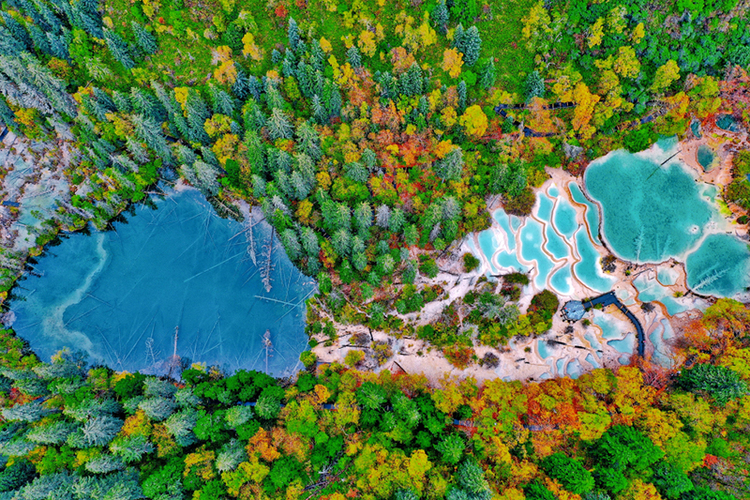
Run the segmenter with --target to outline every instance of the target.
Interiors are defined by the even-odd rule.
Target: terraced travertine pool
[[[496,225],[476,236],[477,245],[470,238],[468,247],[484,262],[484,270],[494,275],[515,271],[528,272],[531,279],[527,295],[549,288],[559,295],[562,301],[592,296],[615,289],[621,301],[635,310],[645,302],[660,303],[664,308],[647,315],[647,334],[657,359],[665,363],[670,362],[663,342],[673,335],[668,318],[701,304],[699,300],[675,297],[675,290],[686,285],[699,294],[732,297],[742,295],[750,284],[750,252],[746,243],[729,233],[731,228],[718,211],[716,187],[700,181],[695,173],[675,158],[664,162],[676,152],[676,141],[661,141],[647,151],[638,154],[616,151],[594,162],[588,168],[582,181],[548,181],[536,194],[537,200],[530,216],[519,220],[498,209],[492,213]],[[630,324],[596,311],[592,325],[585,333],[587,355],[571,356],[540,342],[533,351],[550,367],[549,376],[566,373],[574,376],[582,363],[591,367],[598,366],[601,352],[617,352],[622,363],[632,353],[636,340]],[[602,271],[601,258],[611,252],[624,260],[645,265],[649,270],[628,281]],[[675,266],[683,262],[688,279]],[[563,355],[567,361],[555,361]]]

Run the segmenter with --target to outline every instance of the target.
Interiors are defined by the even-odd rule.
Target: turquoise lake
[[[267,368],[273,375],[281,375],[298,367],[300,353],[307,348],[304,300],[317,290],[314,281],[300,273],[289,260],[277,238],[272,246],[272,289],[268,293],[261,279],[261,266],[265,263],[264,248],[272,239],[271,227],[263,221],[253,228],[257,265],[253,263],[248,250],[248,224],[220,218],[198,190],[186,189],[155,200],[157,210],[139,204],[125,222],[114,222],[114,230],[86,235],[80,233],[68,234],[58,246],[49,247],[34,266],[34,272],[18,283],[13,292],[19,299],[12,300],[13,327],[44,360],[63,347],[87,351],[94,362],[101,362],[116,370],[165,373],[174,350],[177,331],[177,355],[184,360],[219,366],[228,371],[243,369],[267,370],[263,333],[270,329],[273,346]]]
[[[663,149],[656,148],[647,155],[616,151],[591,164],[585,174],[586,187],[591,197],[601,205],[603,216],[602,233],[613,252],[626,260],[642,263],[660,263],[673,257],[686,263],[688,287],[701,294],[731,297],[746,290],[750,283],[750,251],[747,244],[731,235],[710,230],[711,226],[720,227],[724,223],[716,205],[712,201],[715,187],[699,181],[696,176],[676,160],[663,165],[659,164],[673,154],[674,146]]]
[[[616,253],[627,260],[642,263],[656,263],[681,255],[697,243],[713,214],[712,208],[701,196],[695,179],[676,162],[662,166],[648,158],[623,151],[615,151],[604,158],[593,162],[585,172],[585,182],[587,190],[593,199],[601,204],[603,215],[602,233],[605,239]]]

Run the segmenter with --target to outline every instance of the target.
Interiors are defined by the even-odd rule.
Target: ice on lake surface
[[[228,370],[245,369],[267,369],[262,335],[269,328],[273,345],[267,371],[280,375],[297,367],[300,353],[306,349],[308,339],[304,331],[305,309],[304,300],[317,289],[314,281],[300,273],[289,260],[277,238],[272,247],[272,289],[267,293],[261,278],[261,268],[266,262],[264,248],[271,240],[271,228],[264,221],[253,228],[257,260],[255,266],[248,251],[248,224],[220,218],[198,190],[187,189],[156,200],[157,210],[140,205],[126,222],[116,222],[112,231],[70,235],[58,246],[50,247],[34,267],[34,274],[20,282],[13,292],[24,300],[12,300],[11,309],[15,317],[14,328],[44,360],[63,347],[86,350],[93,359],[118,370],[164,373],[174,350],[175,332],[178,327],[177,355],[183,359],[221,366]]]

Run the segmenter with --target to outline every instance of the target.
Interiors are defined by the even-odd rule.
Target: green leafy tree
[[[592,453],[599,463],[606,467],[610,467],[618,470],[641,471],[646,469],[664,456],[664,452],[654,445],[652,441],[633,427],[622,425],[617,425],[608,429],[593,446]]]
[[[383,388],[379,385],[369,381],[362,384],[356,391],[356,397],[357,401],[363,408],[371,410],[379,410],[387,400],[386,394]]]
[[[708,364],[699,364],[687,370],[680,375],[679,382],[680,386],[689,391],[694,392],[704,392],[713,398],[719,404],[723,406],[729,401],[743,396],[748,393],[747,385],[740,377],[738,373],[731,369],[726,367]]]
[[[661,463],[653,468],[654,474],[650,481],[657,488],[664,498],[671,500],[677,500],[681,498],[683,494],[693,490],[693,484],[687,474],[673,465],[668,463]]]
[[[255,407],[255,411],[258,417],[265,420],[273,420],[277,417],[281,410],[281,395],[279,395],[277,388],[267,388],[269,389],[264,389],[259,398]]]
[[[558,452],[544,458],[541,463],[542,468],[551,478],[558,479],[566,490],[579,495],[586,493],[592,490],[594,486],[594,480],[590,472],[583,467],[579,461],[570,458],[564,454]]]
[[[537,480],[535,480],[523,486],[523,491],[527,500],[554,500],[556,499],[555,495],[540,482]]]
[[[628,487],[628,481],[622,470],[609,467],[602,467],[594,470],[593,475],[596,485],[600,488],[610,492],[616,494]]]
[[[451,465],[456,465],[462,459],[466,444],[459,434],[451,434],[439,441],[435,447],[435,448],[441,455],[443,461]]]

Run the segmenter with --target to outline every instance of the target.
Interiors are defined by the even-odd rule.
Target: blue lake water
[[[157,210],[138,205],[126,222],[115,222],[113,231],[71,234],[58,246],[50,247],[34,267],[39,276],[28,275],[13,291],[26,300],[12,300],[11,309],[16,317],[13,327],[44,360],[63,347],[86,350],[93,360],[119,370],[164,373],[174,351],[175,333],[177,328],[177,355],[184,359],[220,366],[229,371],[242,368],[266,370],[266,359],[261,336],[270,329],[273,349],[268,361],[268,372],[280,375],[298,366],[299,355],[308,346],[304,329],[305,311],[304,300],[317,289],[314,281],[300,273],[287,258],[277,239],[272,249],[272,291],[266,292],[259,269],[248,256],[247,224],[220,218],[199,192],[189,189],[155,200]],[[262,246],[272,240],[270,226],[264,222],[254,227],[258,266],[265,262]]]

